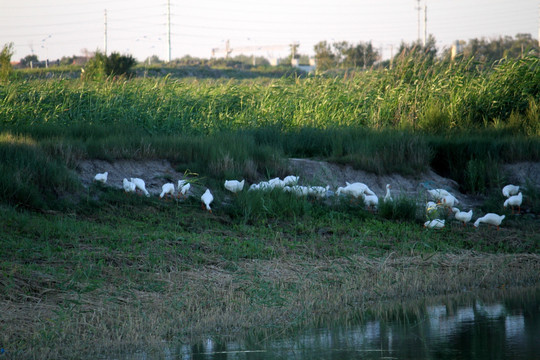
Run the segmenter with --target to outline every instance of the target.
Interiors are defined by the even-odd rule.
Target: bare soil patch
[[[159,195],[162,190],[162,185],[168,182],[172,182],[176,184],[178,180],[184,178],[184,174],[176,171],[169,161],[165,160],[146,160],[142,161],[132,160],[119,160],[111,162],[102,160],[84,160],[79,163],[77,170],[83,186],[89,186],[92,182],[96,174],[108,171],[108,177],[107,184],[112,187],[122,189],[123,187],[123,178],[140,178],[145,181],[146,187],[150,194],[155,195]]]
[[[482,203],[483,198],[461,193],[459,189],[459,184],[451,179],[440,176],[431,170],[414,176],[404,176],[399,174],[379,175],[364,171],[355,169],[350,166],[314,160],[293,158],[289,160],[290,173],[300,176],[300,184],[307,185],[329,185],[333,191],[347,182],[362,182],[366,184],[379,196],[384,196],[387,184],[391,185],[393,197],[401,194],[422,200],[426,199],[426,189],[443,188],[454,194],[461,202],[460,207],[467,208],[477,206]],[[78,165],[78,174],[84,186],[89,186],[93,180],[95,174],[109,171],[107,185],[121,189],[123,178],[139,177],[145,180],[147,189],[152,195],[160,194],[162,185],[167,182],[176,182],[185,177],[183,173],[175,170],[174,166],[167,160],[119,160],[111,162],[102,160],[83,160]],[[540,163],[524,162],[504,165],[503,169],[509,182],[523,186],[528,182],[538,187],[540,186]],[[265,179],[261,175],[261,180]]]
[[[294,158],[289,160],[289,167],[291,174],[300,176],[300,184],[307,185],[328,185],[334,190],[348,182],[362,182],[366,184],[379,196],[384,196],[386,189],[386,184],[391,184],[393,195],[404,194],[410,196],[425,195],[425,190],[433,188],[444,188],[455,194],[465,204],[472,206],[478,203],[478,199],[460,193],[458,184],[453,180],[439,176],[431,170],[416,177],[410,177],[394,174],[381,176],[347,166],[321,161]],[[175,170],[174,166],[168,160],[119,160],[111,162],[102,160],[83,160],[78,165],[78,174],[84,186],[89,186],[92,182],[95,174],[108,171],[108,178],[107,185],[121,189],[123,178],[139,177],[145,180],[147,190],[153,195],[158,195],[161,191],[161,186],[167,182],[175,183],[180,179],[184,179],[184,174]]]
[[[369,186],[378,196],[384,196],[386,192],[386,185],[390,183],[393,196],[400,194],[411,196],[426,196],[426,189],[443,188],[456,195],[457,198],[470,206],[478,203],[478,199],[459,193],[459,184],[453,180],[439,176],[434,171],[430,170],[417,176],[404,176],[399,174],[379,175],[361,170],[355,169],[348,165],[342,165],[321,161],[317,161],[306,159],[290,159],[290,163],[292,171],[306,181],[320,185],[330,185],[331,188],[335,189],[340,186],[345,186],[345,182],[362,182]]]
[[[536,162],[519,162],[521,163],[507,164],[503,166],[503,170],[507,178],[511,183],[522,186],[528,183],[537,187],[540,187],[540,163]]]

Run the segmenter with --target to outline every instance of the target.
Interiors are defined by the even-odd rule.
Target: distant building
[[[308,73],[312,72],[316,70],[316,61],[314,58],[310,58],[309,61],[309,65],[301,65],[300,66],[299,59],[291,59],[291,65],[294,67],[298,68],[303,71]]]

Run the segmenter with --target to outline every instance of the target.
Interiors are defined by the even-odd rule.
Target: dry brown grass
[[[153,289],[148,284],[138,283],[113,284],[85,293],[66,291],[52,291],[47,279],[19,276],[10,294],[28,294],[31,287],[33,296],[3,296],[0,305],[1,342],[6,348],[19,350],[17,358],[68,358],[76,355],[130,351],[140,348],[153,349],[163,345],[163,341],[172,342],[194,341],[204,336],[241,336],[255,331],[276,333],[359,314],[368,309],[384,312],[387,304],[446,294],[454,294],[481,289],[497,289],[539,285],[540,281],[540,256],[524,254],[514,255],[497,255],[464,252],[457,254],[438,254],[426,257],[398,257],[391,253],[387,257],[377,259],[360,256],[330,260],[305,260],[293,258],[285,260],[254,260],[235,263],[225,262],[209,266],[193,267],[186,271],[174,271],[151,274],[147,280],[158,285]]]

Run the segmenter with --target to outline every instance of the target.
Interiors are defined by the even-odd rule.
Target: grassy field
[[[537,57],[503,62],[490,69],[477,70],[473,62],[451,65],[404,61],[393,68],[331,76],[238,79],[162,78],[139,78],[98,83],[58,77],[43,79],[21,77],[0,85],[0,345],[13,358],[73,358],[160,347],[163,342],[186,342],[206,336],[242,336],[256,332],[270,335],[335,320],[361,316],[361,312],[387,303],[472,290],[539,286],[540,244],[539,226],[540,188],[523,183],[526,199],[522,216],[501,208],[504,163],[540,160],[539,115],[540,74]],[[505,211],[507,218],[502,229],[465,227],[451,220],[446,228],[436,232],[421,227],[427,215],[414,198],[405,198],[373,214],[361,204],[338,198],[324,202],[283,193],[229,195],[220,187],[225,178],[245,178],[250,182],[286,174],[285,157],[318,158],[349,165],[379,174],[397,173],[414,175],[431,168],[458,181],[463,192],[485,196],[481,211]],[[120,190],[94,184],[84,189],[74,171],[80,159],[169,159],[180,172],[188,169],[199,174],[197,186],[212,186],[217,200],[212,215],[202,210],[197,198],[171,202],[126,195]]]
[[[69,212],[31,212],[7,206],[0,207],[3,228],[0,267],[2,346],[17,358],[74,358],[142,349],[159,349],[163,341],[178,343],[196,341],[205,337],[239,337],[255,334],[270,336],[296,329],[360,316],[365,309],[385,311],[385,305],[425,297],[486,289],[497,291],[506,288],[537,286],[540,271],[538,221],[510,215],[501,231],[490,228],[473,229],[452,221],[444,230],[434,232],[424,229],[418,221],[389,221],[347,201],[331,206],[303,200],[284,199],[282,194],[268,194],[266,211],[255,214],[238,210],[245,199],[232,199],[230,205],[216,205],[212,215],[202,210],[198,201],[167,202],[152,198],[125,195],[110,188],[93,185],[82,202]],[[295,206],[278,212],[272,202],[282,205],[287,201]]]

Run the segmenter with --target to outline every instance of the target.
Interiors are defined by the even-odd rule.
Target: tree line
[[[460,40],[455,42],[453,52],[451,48],[446,48],[439,54],[434,36],[430,36],[424,45],[420,41],[409,43],[402,42],[390,59],[382,61],[382,53],[370,42],[351,43],[346,41],[338,41],[331,43],[322,40],[314,46],[315,58],[318,70],[343,69],[366,69],[374,66],[387,67],[404,57],[412,56],[430,60],[440,59],[447,60],[473,59],[487,66],[504,58],[517,58],[531,55],[540,56],[540,49],[538,43],[530,34],[518,34],[514,37],[508,36],[487,39],[483,38],[475,38],[468,41]],[[85,65],[92,74],[115,75],[129,74],[130,69],[138,62],[130,55],[122,55],[115,53],[108,55],[98,52],[89,57],[89,63]],[[221,66],[247,69],[257,66],[269,66],[268,60],[262,57],[239,55],[231,58],[203,59],[187,55],[181,58],[173,60],[169,65],[176,66]],[[10,60],[13,53],[13,44],[6,44],[0,54],[0,76],[5,78],[8,71],[11,67]],[[301,63],[307,63],[309,57],[298,53],[298,44],[291,45],[291,54],[281,63],[290,64],[291,58],[298,59]],[[37,63],[38,59],[36,55],[29,55],[19,61],[22,66],[27,66],[32,62]],[[149,65],[166,63],[154,55],[144,60],[144,64]],[[57,63],[61,65],[72,64],[77,57],[64,57]]]
[[[393,53],[390,59],[383,61],[381,52],[369,42],[351,43],[344,41],[329,43],[324,40],[314,45],[315,57],[318,69],[323,70],[333,69],[364,68],[371,67],[375,65],[388,66],[393,62],[398,61],[402,58],[412,55],[420,56],[424,59],[433,59],[449,60],[453,57],[457,59],[468,59],[473,58],[479,62],[489,65],[504,58],[518,58],[530,55],[540,56],[540,49],[537,41],[529,34],[518,34],[514,37],[508,36],[488,39],[484,38],[475,38],[468,41],[461,40],[454,42],[456,56],[452,55],[452,48],[446,48],[439,54],[436,44],[436,40],[432,35],[427,39],[425,45],[419,41],[408,43],[402,42],[398,48]]]

